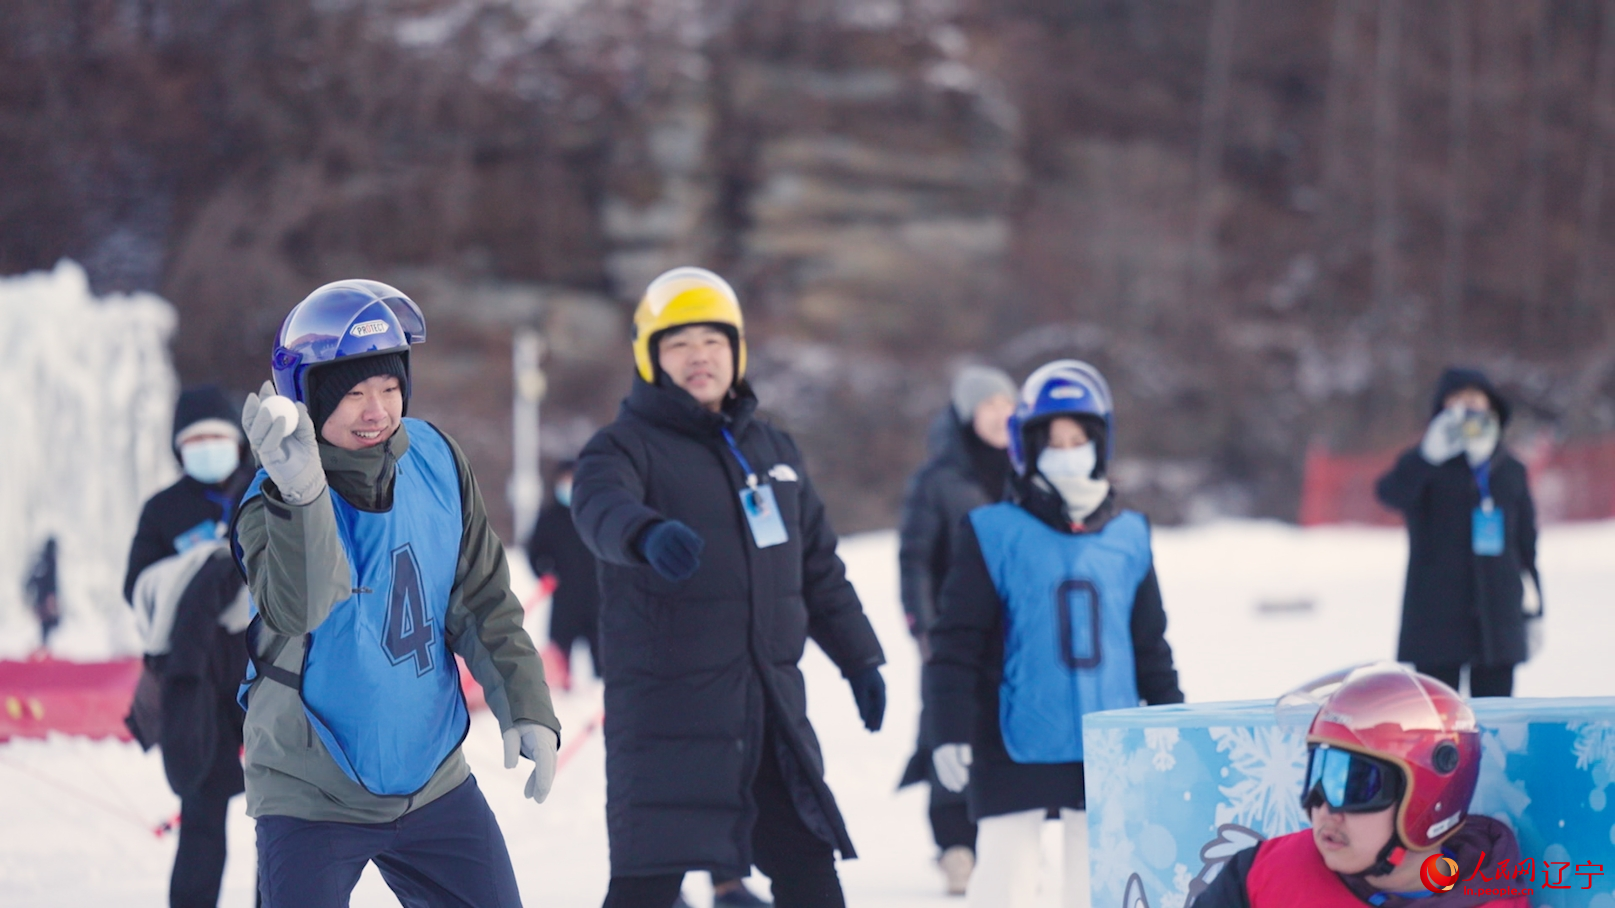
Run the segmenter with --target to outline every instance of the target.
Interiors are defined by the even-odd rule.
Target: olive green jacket
[[[369,510],[390,509],[395,466],[410,444],[402,425],[387,443],[356,452],[320,443],[320,454],[330,488],[308,505],[286,505],[270,479],[242,510],[235,525],[253,603],[262,619],[256,655],[273,654],[272,664],[295,673],[302,670],[305,634],[317,629],[335,606],[351,597],[350,566],[340,539],[330,497],[333,490],[354,506]],[[463,518],[461,549],[445,624],[450,647],[465,660],[503,730],[524,719],[560,731],[536,648],[522,626],[523,608],[511,590],[504,547],[488,523],[484,502],[463,451],[446,435],[459,473]],[[361,823],[389,822],[451,791],[470,774],[460,749],[450,754],[422,790],[411,796],[375,796],[343,773],[312,729],[296,690],[260,676],[251,688],[245,728],[246,786],[249,816],[283,815],[307,820]]]

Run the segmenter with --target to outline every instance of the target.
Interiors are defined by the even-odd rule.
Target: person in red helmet
[[[1480,769],[1480,734],[1473,712],[1454,690],[1439,680],[1389,662],[1368,665],[1318,680],[1280,701],[1281,710],[1294,701],[1321,703],[1307,734],[1308,760],[1302,798],[1312,829],[1272,838],[1235,855],[1194,903],[1194,908],[1270,908],[1300,904],[1316,908],[1402,908],[1415,905],[1419,908],[1529,908],[1527,896],[1494,894],[1508,882],[1463,884],[1478,871],[1520,859],[1515,833],[1500,820],[1468,813]],[[1426,861],[1439,854],[1451,860],[1443,868],[1457,867],[1457,881],[1447,891],[1432,891],[1420,874]]]

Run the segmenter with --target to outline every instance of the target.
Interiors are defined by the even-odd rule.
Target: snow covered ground
[[[1332,668],[1393,655],[1405,544],[1401,531],[1354,528],[1297,529],[1272,523],[1232,522],[1156,532],[1157,560],[1184,689],[1192,701],[1269,697]],[[176,811],[156,753],[142,755],[134,745],[57,738],[0,745],[0,902],[19,908],[113,904],[135,908],[163,906],[175,839],[154,837],[148,829]],[[853,908],[915,908],[961,904],[942,897],[926,825],[924,788],[892,789],[912,746],[917,715],[917,657],[902,627],[897,601],[895,536],[884,533],[848,538],[841,550],[888,653],[889,710],[885,730],[872,736],[862,729],[845,683],[823,655],[811,648],[805,661],[812,715],[823,743],[830,779],[863,857],[841,867]],[[526,770],[504,771],[496,724],[484,713],[476,717],[465,751],[504,830],[528,906],[597,906],[607,880],[603,756],[598,734],[590,737],[561,772],[549,803],[538,807],[520,797]],[[1549,528],[1540,545],[1549,618],[1545,653],[1518,673],[1520,696],[1615,695],[1615,668],[1607,656],[1615,618],[1615,522]],[[253,827],[236,800],[223,906],[251,906]],[[601,702],[597,686],[557,698],[569,742],[578,736]],[[353,896],[354,906],[397,905],[372,869]],[[697,908],[710,898],[704,875],[690,876],[685,891]]]

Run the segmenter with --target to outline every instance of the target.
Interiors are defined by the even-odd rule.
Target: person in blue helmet
[[[1010,499],[971,510],[960,526],[951,563],[939,594],[924,680],[936,778],[952,791],[965,790],[971,818],[978,823],[977,862],[966,893],[970,908],[1025,908],[1036,900],[1042,822],[1055,813],[1064,821],[1065,908],[1089,905],[1081,716],[1093,711],[1184,701],[1166,636],[1166,618],[1154,569],[1147,518],[1118,506],[1105,473],[1114,444],[1109,386],[1094,367],[1076,360],[1057,360],[1036,370],[1024,383],[1010,425]]]
[[[552,784],[560,733],[537,650],[522,626],[523,610],[511,591],[503,546],[491,528],[471,467],[456,442],[427,422],[404,417],[410,396],[409,346],[425,339],[424,319],[413,301],[392,287],[372,281],[342,281],[319,288],[288,314],[273,355],[273,380],[246,401],[242,425],[260,468],[238,510],[233,539],[256,613],[247,636],[251,666],[244,686],[247,813],[256,818],[260,894],[265,908],[344,907],[365,865],[372,861],[404,905],[508,908],[521,902],[503,835],[460,751],[469,723],[454,655],[465,658],[502,730],[507,768],[524,756],[535,763],[525,793],[542,804]]]

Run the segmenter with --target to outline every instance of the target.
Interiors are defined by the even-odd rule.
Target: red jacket
[[[1194,904],[1194,908],[1286,908],[1303,903],[1308,908],[1360,908],[1372,904],[1367,897],[1379,894],[1358,877],[1343,877],[1326,867],[1309,829],[1265,841],[1233,857]],[[1519,859],[1519,849],[1511,829],[1490,817],[1468,817],[1461,831],[1446,843],[1444,851],[1457,860],[1463,877],[1495,867],[1498,861]],[[1412,900],[1387,892],[1377,908],[1529,908],[1529,898],[1524,895],[1499,896],[1475,894],[1475,888],[1509,888],[1510,882],[1482,883],[1478,879],[1472,883],[1458,883],[1452,891]],[[1522,891],[1532,887],[1530,880],[1515,881],[1512,887]]]

